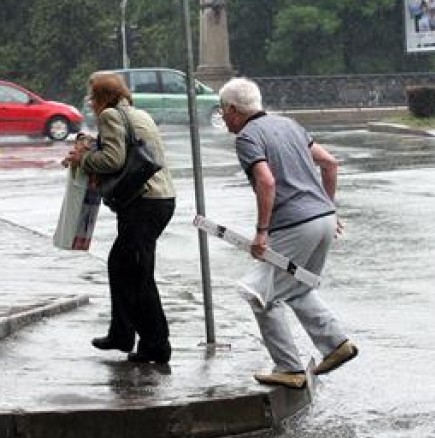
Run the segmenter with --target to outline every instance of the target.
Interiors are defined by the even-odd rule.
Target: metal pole
[[[121,27],[122,49],[122,60],[123,68],[125,69],[129,67],[129,62],[127,50],[126,26],[126,13],[127,1],[129,0],[121,0],[120,6],[121,8]]]
[[[183,4],[186,54],[187,62],[187,81],[188,101],[190,120],[190,130],[191,140],[196,202],[197,213],[205,216],[205,208],[200,147],[196,99],[195,81],[193,71],[193,56],[189,4],[188,0],[182,0]],[[208,344],[215,344],[214,323],[209,260],[208,241],[205,232],[198,230],[203,292],[206,327],[206,339]]]

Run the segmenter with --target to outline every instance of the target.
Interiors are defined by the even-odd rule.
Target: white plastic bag
[[[260,312],[265,309],[266,306],[273,296],[274,290],[274,277],[275,267],[265,262],[256,262],[254,268],[249,271],[242,279],[237,282],[238,286],[238,291],[241,297],[247,301],[255,312]]]
[[[97,190],[95,178],[86,174],[79,168],[73,168],[69,167],[65,193],[57,226],[53,238],[53,242],[55,246],[62,249],[75,250],[88,250],[90,245],[99,209],[101,198]]]

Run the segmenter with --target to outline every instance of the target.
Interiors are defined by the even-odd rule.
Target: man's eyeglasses
[[[226,109],[230,107],[230,105],[221,101],[220,104],[220,114],[223,115],[224,115],[224,114],[226,110]]]

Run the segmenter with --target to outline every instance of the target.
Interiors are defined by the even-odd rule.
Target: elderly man
[[[312,139],[302,127],[290,118],[266,114],[263,110],[260,90],[254,82],[245,78],[235,78],[226,83],[219,92],[224,120],[229,131],[236,134],[236,149],[238,158],[255,192],[257,207],[256,233],[251,245],[252,255],[261,260],[267,245],[288,257],[296,264],[302,266],[316,274],[320,274],[335,233],[341,229],[335,211],[334,200],[337,178],[337,162],[334,157]],[[318,375],[330,372],[356,356],[358,351],[341,329],[336,319],[320,298],[315,290],[266,263],[259,263],[240,283],[249,291],[258,294],[265,305],[259,306],[258,301],[252,301],[251,305],[267,348],[275,364],[272,374],[255,374],[256,381],[267,384],[280,384],[295,388],[303,388],[306,383],[304,368],[290,330],[285,312],[286,304],[292,309],[323,358],[313,371]],[[320,176],[315,166],[320,166]]]

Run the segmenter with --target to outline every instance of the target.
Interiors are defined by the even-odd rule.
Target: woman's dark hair
[[[132,105],[133,103],[131,94],[122,76],[116,73],[100,73],[92,76],[90,80],[90,86],[92,97],[96,104],[104,108],[115,107],[121,99],[125,98]]]

